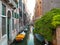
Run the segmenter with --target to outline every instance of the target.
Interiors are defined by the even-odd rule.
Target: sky
[[[27,0],[27,10],[28,8],[30,15],[31,13],[31,21],[34,14],[35,2],[35,0]]]

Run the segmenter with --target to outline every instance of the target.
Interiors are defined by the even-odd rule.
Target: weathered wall
[[[53,8],[60,8],[60,0],[42,0],[42,7],[43,11],[42,9],[43,13],[44,15],[46,11],[47,12]]]
[[[56,40],[57,38],[56,42],[57,40],[57,45],[60,45],[60,26],[56,28]]]
[[[35,11],[34,19],[35,18],[36,19],[40,17],[41,17],[42,13],[42,0],[36,0]]]

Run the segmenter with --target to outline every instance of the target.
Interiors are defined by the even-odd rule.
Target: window
[[[17,6],[18,9],[18,3],[16,4]]]
[[[22,12],[21,10],[19,14],[20,16],[21,18],[22,16]]]
[[[19,17],[18,13],[16,16],[17,20]]]
[[[6,18],[4,17],[2,17],[2,37],[5,33],[6,35]]]
[[[15,17],[15,14],[13,10],[12,13],[12,17]]]
[[[13,10],[12,13],[12,18],[13,16],[12,23],[12,30],[14,30],[14,20],[15,14]]]
[[[15,15],[14,18],[16,18],[16,13],[13,14]]]
[[[14,19],[12,19],[12,30],[14,30]]]
[[[17,26],[17,25],[15,22],[14,27],[15,30]]]
[[[41,0],[39,3],[41,4]]]
[[[3,3],[2,6],[2,15],[6,15],[6,7]]]

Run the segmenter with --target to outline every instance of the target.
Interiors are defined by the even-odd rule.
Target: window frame
[[[6,7],[2,2],[2,15],[6,16]]]
[[[5,31],[3,35],[3,27],[2,27],[2,36],[4,36],[6,34],[6,27],[5,27]],[[6,26],[6,17],[2,17],[2,19],[5,18],[5,26]],[[3,22],[3,20],[2,21]],[[3,23],[2,24],[3,24]],[[3,26],[3,25],[2,25]]]
[[[2,34],[2,37],[7,34],[7,21],[6,10],[6,5],[2,3],[2,10],[3,12],[3,6],[5,6],[5,8],[4,12],[5,10],[4,14],[5,12],[4,16],[2,12],[1,18],[1,19],[4,18],[5,18],[5,27],[6,25],[5,29],[5,33],[6,34]],[[2,19],[1,22],[1,30],[3,28],[2,25]],[[3,31],[1,32],[3,33]]]

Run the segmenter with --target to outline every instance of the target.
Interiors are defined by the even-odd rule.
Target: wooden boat
[[[49,42],[46,40],[45,39],[42,35],[38,34],[35,34],[36,39],[40,41],[42,45],[49,45]]]
[[[16,41],[19,41],[24,39],[25,37],[25,33],[23,32],[19,34],[16,36]]]
[[[36,39],[40,41],[40,42],[44,42],[45,40],[43,36],[39,34],[35,34]]]

